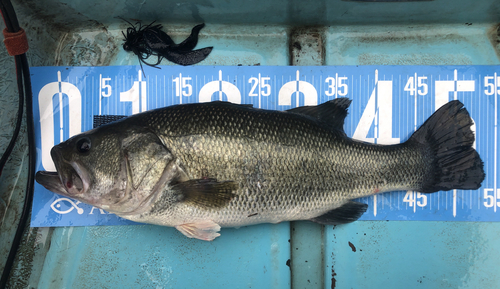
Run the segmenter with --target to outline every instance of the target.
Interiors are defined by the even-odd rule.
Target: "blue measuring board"
[[[500,204],[498,140],[498,117],[500,86],[500,66],[327,66],[301,67],[279,66],[194,66],[190,67],[164,66],[159,69],[144,66],[144,74],[139,66],[116,66],[112,67],[35,67],[31,69],[33,86],[36,135],[38,155],[37,170],[56,171],[49,152],[52,146],[76,134],[93,128],[93,120],[101,116],[130,115],[151,109],[178,104],[220,100],[246,104],[265,109],[285,110],[299,106],[319,104],[338,97],[347,97],[353,100],[344,126],[348,136],[371,143],[388,144],[403,142],[436,110],[446,102],[457,99],[464,103],[475,123],[472,128],[476,133],[475,146],[484,162],[486,177],[479,190],[456,190],[431,194],[421,194],[413,191],[387,193],[360,199],[369,205],[369,209],[360,220],[429,220],[452,221],[500,221]],[[73,226],[129,224],[133,223],[101,210],[68,198],[56,195],[36,183],[31,226]]]

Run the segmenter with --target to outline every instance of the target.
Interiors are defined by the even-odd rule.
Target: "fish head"
[[[168,168],[173,159],[172,155],[155,134],[143,128],[133,128],[123,129],[118,125],[101,127],[73,137],[51,148],[51,156],[56,168],[57,172],[38,171],[36,177],[36,181],[52,192],[78,200],[82,202],[120,215],[136,213],[144,209],[150,202],[174,176]]]

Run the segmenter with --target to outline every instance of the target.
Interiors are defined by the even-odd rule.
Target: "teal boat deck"
[[[11,276],[9,288],[498,288],[500,283],[500,222],[358,221],[342,226],[323,226],[308,222],[266,224],[223,230],[221,237],[211,242],[188,239],[172,228],[147,225],[45,228],[28,228]],[[116,17],[161,22],[176,41],[184,39],[194,24],[205,22],[206,26],[201,32],[198,47],[214,46],[213,52],[201,65],[500,65],[499,42],[500,2],[492,0],[483,1],[447,0],[407,2],[349,1],[217,1],[60,1],[14,1],[14,7],[30,41],[29,60],[31,66],[98,66],[138,64],[137,57],[122,50],[122,32],[128,25]],[[22,207],[27,170],[27,138],[23,129],[12,157],[0,178],[0,216],[3,220],[0,230],[0,270],[4,265]],[[4,49],[0,49],[1,68],[0,93],[0,148],[5,147],[13,130],[17,100],[13,60]]]

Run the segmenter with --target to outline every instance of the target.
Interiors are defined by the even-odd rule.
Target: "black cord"
[[[29,68],[26,55],[16,56],[16,60],[20,58],[22,69],[22,74],[24,78],[24,89],[26,93],[26,109],[27,125],[29,149],[29,161],[28,178],[26,188],[26,193],[22,212],[11,248],[0,281],[0,288],[2,289],[6,288],[12,267],[15,260],[16,254],[21,243],[25,227],[30,215],[32,201],[33,197],[36,157],[36,153],[34,135],[34,127],[32,105],[32,97],[31,84],[29,72]]]
[[[26,193],[24,201],[23,209],[11,247],[0,281],[0,289],[6,288],[12,267],[15,260],[16,254],[21,243],[23,234],[30,212],[33,195],[34,181],[36,158],[36,154],[34,138],[34,127],[32,105],[32,94],[29,67],[26,54],[15,56],[17,80],[21,111],[24,97],[26,97],[26,107],[29,153],[29,165],[28,180],[26,186]],[[10,0],[0,0],[0,10],[4,19],[8,32],[18,32],[20,29],[16,15]],[[11,143],[16,141],[18,132],[16,123],[16,127]],[[2,160],[5,158],[5,163],[12,150],[8,154],[4,153]],[[22,118],[22,114],[18,114],[18,118]],[[2,163],[0,170],[2,169],[4,164]]]
[[[16,125],[11,139],[8,146],[2,156],[0,160],[0,175],[1,175],[10,155],[11,155],[14,147],[21,127],[24,108],[23,83],[21,76],[21,62],[16,58],[15,64],[16,68],[17,82],[19,95],[19,99],[17,117]]]
[[[20,27],[14,9],[10,0],[1,0],[0,3],[0,9],[2,12],[2,16],[3,14],[4,21],[9,32],[16,32],[20,30]]]
[[[2,289],[6,288],[8,280],[15,258],[18,248],[21,242],[24,230],[24,226],[25,222],[23,222],[23,218],[21,215],[16,231],[4,268],[2,274],[0,281],[0,288]],[[16,62],[16,66],[18,81],[18,83],[21,82],[21,85],[19,89],[19,97],[25,98],[23,94],[24,89],[22,85],[22,79],[21,56],[15,56]],[[24,208],[26,207],[27,197],[26,195],[24,203],[22,215],[25,215]]]

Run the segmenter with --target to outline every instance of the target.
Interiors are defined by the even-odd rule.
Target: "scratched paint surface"
[[[260,108],[283,110],[305,105],[314,105],[339,97],[347,97],[353,100],[346,120],[345,129],[349,136],[372,143],[387,144],[403,142],[439,107],[450,100],[457,99],[463,102],[474,120],[477,140],[475,145],[485,163],[486,178],[479,190],[459,190],[426,195],[415,192],[393,192],[359,200],[370,205],[369,211],[362,216],[361,220],[433,220],[456,221],[499,221],[500,217],[497,211],[500,204],[500,190],[498,186],[498,96],[500,84],[500,66],[360,66],[294,67],[272,66],[247,67],[229,66],[164,67],[160,70],[145,67],[144,75],[138,66],[104,67],[32,67],[35,118],[37,132],[37,146],[40,151],[38,165],[39,170],[55,170],[49,154],[51,147],[75,134],[91,129],[95,118],[101,115],[129,115],[155,108],[178,104],[219,100],[250,104]],[[66,226],[132,224],[133,223],[76,201],[53,194],[37,184],[33,207],[32,226]]]

